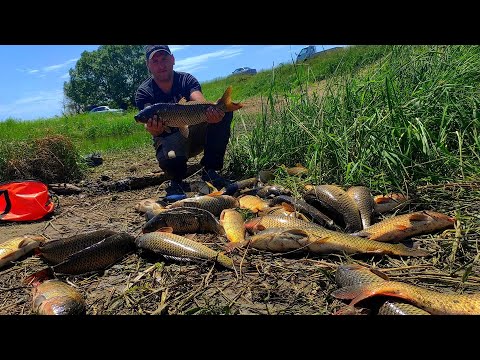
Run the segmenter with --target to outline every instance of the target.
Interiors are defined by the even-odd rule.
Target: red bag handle
[[[11,203],[10,199],[8,195],[8,190],[0,190],[0,198],[2,195],[4,196],[6,205],[5,208],[4,212],[0,214],[0,219],[4,215],[9,213],[11,209]]]

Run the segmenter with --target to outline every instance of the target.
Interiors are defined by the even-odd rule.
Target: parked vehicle
[[[233,75],[244,74],[253,75],[257,73],[256,69],[255,69],[248,67],[241,67],[232,72]]]
[[[302,49],[301,50],[297,55],[296,63],[302,62],[312,57],[313,57],[314,54],[316,54],[316,46],[312,45],[313,46],[308,46]]]
[[[126,110],[120,109],[113,109],[108,106],[98,106],[90,110],[91,113],[108,112],[122,112],[122,113]]]

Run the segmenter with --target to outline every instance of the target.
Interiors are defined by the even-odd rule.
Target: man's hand
[[[158,136],[163,133],[165,129],[164,124],[164,122],[155,115],[152,118],[148,119],[147,123],[145,123],[145,128],[150,134],[154,136]]]
[[[213,107],[209,107],[206,111],[207,121],[207,123],[212,123],[212,124],[220,122],[223,118],[225,114],[226,113],[222,111],[217,108],[212,106]]]

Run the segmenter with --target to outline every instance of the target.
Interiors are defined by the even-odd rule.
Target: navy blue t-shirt
[[[165,94],[157,85],[152,76],[145,80],[138,88],[135,95],[135,102],[136,106],[140,111],[143,110],[146,104],[152,105],[156,103],[178,103],[182,97],[189,101],[190,101],[190,94],[194,91],[201,91],[201,85],[195,77],[189,73],[173,71],[173,80],[172,89],[170,94]],[[171,133],[177,132],[179,128],[171,128]],[[165,132],[160,135],[161,138],[170,134]]]

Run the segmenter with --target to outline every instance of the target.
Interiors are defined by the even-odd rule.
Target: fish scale
[[[363,228],[369,227],[372,223],[372,218],[374,211],[374,201],[370,189],[364,186],[354,186],[347,189],[347,193],[354,201],[357,205],[360,215]]]
[[[384,281],[343,287],[332,292],[332,296],[341,299],[352,299],[350,305],[354,305],[364,299],[377,295],[388,296],[404,299],[416,306],[417,306],[434,315],[480,315],[480,293],[470,294],[444,293],[427,289],[413,285],[396,281]]]
[[[355,264],[349,264],[347,265],[342,265],[338,266],[335,275],[335,280],[338,286],[341,287],[352,286],[366,283],[383,282],[389,279],[385,274],[379,272],[377,273],[366,267]],[[377,314],[380,315],[429,315],[429,313],[409,303],[401,302],[403,300],[387,300],[379,308]]]
[[[321,205],[325,206],[325,210],[336,212],[341,218],[342,216],[346,226],[346,232],[352,232],[360,230],[363,228],[359,210],[357,205],[353,199],[348,195],[346,191],[335,185],[320,185],[316,186],[306,185],[306,195],[314,195]]]
[[[156,215],[143,226],[143,233],[150,232],[166,227],[171,227],[175,233],[192,233],[204,231],[216,233],[220,234],[224,234],[223,229],[213,214],[206,210],[195,207],[175,207],[177,208],[168,209]]]
[[[111,230],[105,229],[79,234],[65,238],[52,240],[44,243],[39,248],[40,255],[46,260],[51,263],[56,264],[60,263],[73,254],[86,248],[104,239],[109,236],[116,234],[116,232]]]
[[[402,244],[393,244],[378,242],[347,234],[326,229],[318,225],[300,220],[293,217],[267,215],[261,217],[255,218],[245,223],[245,227],[250,231],[258,231],[264,228],[284,227],[294,229],[300,229],[308,232],[312,239],[309,241],[308,250],[312,252],[319,253],[344,252],[348,254],[361,253],[370,253],[413,256],[425,256],[429,254],[426,250],[409,248]]]
[[[182,207],[194,207],[203,209],[208,211],[215,216],[219,216],[224,209],[229,208],[234,208],[239,206],[239,203],[237,199],[231,196],[227,195],[213,195],[209,194],[211,195],[207,195],[189,198],[177,201],[168,206],[171,208]]]
[[[0,268],[6,264],[10,262],[18,259],[22,256],[28,253],[32,250],[39,247],[46,239],[42,236],[32,235],[24,235],[26,236],[12,238],[0,244]]]
[[[197,260],[201,259],[206,260],[215,261],[228,268],[233,269],[233,261],[227,256],[200,243],[182,236],[166,232],[152,232],[138,236],[135,241],[137,247],[151,251],[158,254],[179,259],[188,259]]]
[[[79,274],[103,270],[118,261],[124,256],[135,249],[134,242],[134,237],[126,233],[119,233],[110,236],[70,256],[64,261],[52,267],[55,273],[70,274]]]
[[[191,101],[187,102],[184,98],[177,103],[158,103],[148,106],[144,109],[134,116],[135,121],[145,123],[156,114],[163,122],[165,126],[182,128],[208,121],[207,113],[207,109],[213,107],[224,112],[234,111],[243,107],[243,105],[239,103],[235,103],[231,101],[231,93],[232,89],[230,85],[225,91],[222,97],[217,103],[213,103],[205,101]],[[184,134],[188,136],[188,131]]]
[[[430,211],[420,211],[412,213],[394,216],[381,221],[367,228],[352,234],[353,235],[380,242],[399,241],[415,235],[430,233],[454,227],[455,218],[447,216],[446,214]]]
[[[32,309],[34,313],[41,315],[77,315],[84,314],[86,310],[85,301],[82,295],[73,287],[59,280],[54,279],[52,280],[48,280],[33,288]]]

